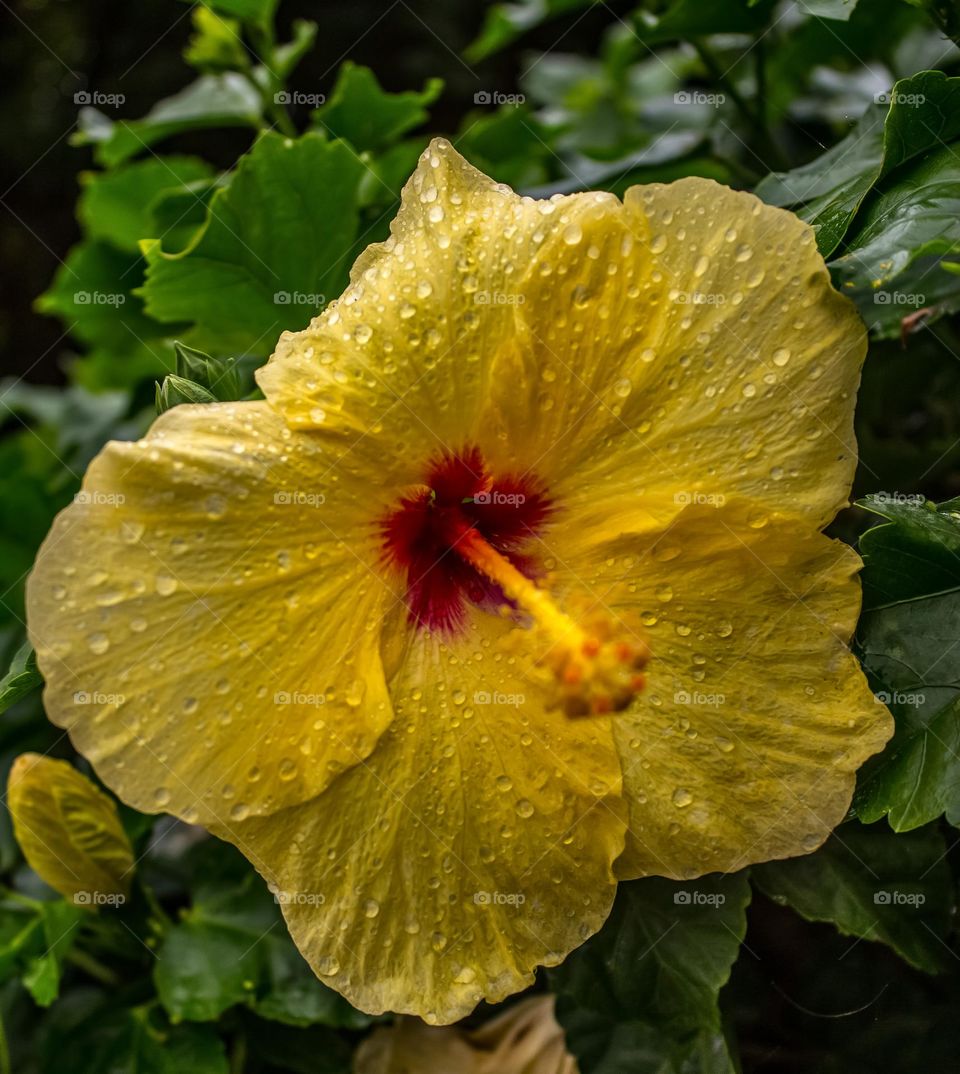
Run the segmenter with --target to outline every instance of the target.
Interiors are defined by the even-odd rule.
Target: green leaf
[[[932,973],[947,967],[950,952],[946,942],[955,906],[952,875],[946,859],[947,845],[935,825],[897,836],[884,824],[867,827],[853,822],[842,825],[819,851],[811,855],[755,867],[750,875],[754,884],[776,902],[790,906],[808,920],[833,923],[842,934],[885,943],[915,967]]]
[[[147,313],[158,321],[193,325],[186,339],[191,346],[218,353],[268,354],[283,329],[302,329],[327,301],[339,295],[344,287],[358,220],[358,187],[365,168],[348,146],[341,142],[330,143],[314,133],[295,141],[269,132],[241,159],[230,186],[213,194],[205,227],[190,247],[177,254],[165,254],[158,243],[145,245],[148,267],[142,291]]]
[[[144,279],[143,259],[137,255],[121,251],[104,242],[92,241],[74,247],[58,271],[50,288],[35,301],[37,311],[59,317],[74,336],[86,345],[90,352],[88,360],[100,363],[101,378],[96,387],[128,386],[146,377],[154,377],[166,371],[170,362],[170,347],[162,340],[165,330],[145,314],[143,301],[135,292]]]
[[[291,942],[277,905],[258,875],[247,869],[239,880],[227,881],[222,877],[197,889],[193,905],[180,922],[166,933],[153,975],[161,1002],[173,1018],[194,1021],[214,1020],[235,1004],[246,1004],[263,1017],[292,1025],[318,1024],[359,1028],[370,1021],[318,980]]]
[[[550,18],[587,7],[600,0],[519,0],[513,3],[497,3],[487,9],[483,26],[478,36],[465,50],[464,54],[469,63],[476,63],[501,50],[522,35]]]
[[[613,911],[601,931],[549,973],[550,986],[557,995],[557,1016],[566,1031],[568,1046],[576,1056],[583,1074],[608,1074],[628,1070],[673,1071],[682,1069],[729,1070],[730,1065],[685,1067],[693,1054],[723,1056],[717,995],[728,978],[746,928],[745,910],[751,894],[745,873],[725,876],[711,876],[680,884],[657,877],[621,884]]]
[[[858,0],[798,0],[798,7],[812,16],[834,20],[848,21],[856,8]]]
[[[222,1043],[212,1027],[193,1025],[171,1026],[159,1020],[149,1006],[124,1010],[93,1010],[74,1013],[73,1025],[62,1014],[42,1043],[42,1074],[62,1074],[64,1057],[69,1054],[70,1074],[228,1074],[228,1064]]]
[[[48,1006],[58,997],[63,960],[75,941],[83,910],[62,900],[41,901],[10,893],[0,900],[0,980],[5,980],[15,973],[19,973],[38,1006]]]
[[[160,237],[154,230],[153,203],[161,196],[189,194],[193,183],[211,179],[214,170],[205,162],[195,157],[170,156],[153,158],[123,166],[111,172],[81,172],[82,191],[77,208],[77,215],[88,238],[107,242],[126,252],[139,254],[139,242],[144,239]]]
[[[113,121],[90,107],[81,110],[79,128],[72,144],[95,146],[95,156],[99,164],[110,167],[120,164],[165,138],[191,130],[242,126],[259,128],[262,115],[262,98],[256,88],[243,76],[233,71],[219,75],[204,75],[175,95],[158,102],[143,119]]]
[[[758,186],[755,193],[768,203],[791,208],[816,228],[818,247],[825,258],[836,252],[870,190],[884,177],[903,164],[960,136],[960,78],[948,78],[941,72],[927,71],[896,82],[887,99],[870,107],[847,137],[809,164],[785,173],[770,174]]]
[[[242,41],[239,21],[221,17],[208,7],[198,4],[192,11],[194,31],[183,54],[185,62],[203,72],[218,72],[244,69],[249,63],[247,53]]]
[[[829,264],[836,286],[856,301],[867,326],[878,336],[900,336],[903,319],[923,309],[928,324],[944,314],[960,309],[960,244],[960,141],[931,153],[905,172],[901,168],[869,196],[852,230],[846,236],[842,255]],[[952,260],[944,260],[944,255],[952,255]]]
[[[300,62],[314,45],[319,27],[316,22],[297,18],[293,23],[293,36],[289,42],[275,47],[270,64],[270,72],[281,84],[287,81]]]
[[[945,812],[950,823],[960,823],[960,650],[955,641],[960,633],[960,504],[953,500],[936,507],[910,498],[882,494],[862,500],[860,505],[890,521],[865,532],[859,543],[864,560],[864,610],[857,628],[857,644],[864,668],[880,699],[889,705],[896,719],[896,734],[880,756],[869,761],[861,773],[854,806],[860,819],[868,823],[886,815],[895,831],[917,828]]]
[[[248,24],[266,28],[272,23],[278,2],[278,0],[204,0],[212,9],[222,15],[234,18]]]
[[[384,92],[371,69],[347,61],[341,67],[330,99],[313,112],[313,121],[333,137],[348,140],[358,152],[383,149],[411,130],[425,123],[429,117],[428,106],[437,99],[443,89],[443,80],[436,78],[429,79],[422,90],[393,93]]]
[[[14,704],[42,685],[43,679],[37,667],[35,653],[29,641],[25,641],[16,653],[6,674],[0,681],[0,713],[4,712]]]

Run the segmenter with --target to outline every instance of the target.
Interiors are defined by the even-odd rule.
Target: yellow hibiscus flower
[[[407,1011],[441,1024],[523,988],[603,924],[620,877],[688,877],[813,850],[846,813],[857,767],[887,740],[892,726],[846,647],[859,611],[858,556],[818,532],[845,502],[856,461],[851,419],[866,335],[851,305],[832,290],[810,227],[752,197],[697,178],[610,194],[525,199],[473,169],[444,141],[432,142],[407,186],[389,239],[360,255],[345,294],[302,332],[285,335],[258,379],[267,401],[175,407],[138,444],[110,443],[88,469],[81,498],[58,517],[29,582],[29,621],[51,715],[121,798],[142,811],[168,811],[235,843],[275,889],[294,939],[319,976],[365,1011]],[[117,704],[74,704],[77,691],[121,697]]]

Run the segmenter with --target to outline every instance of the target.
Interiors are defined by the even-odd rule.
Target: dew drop
[[[326,955],[320,957],[317,962],[316,967],[318,973],[323,976],[332,976],[338,973],[340,969],[340,964],[338,959],[332,955]]]
[[[686,808],[692,803],[693,797],[689,790],[685,788],[678,788],[673,792],[672,799],[673,804],[678,808]]]

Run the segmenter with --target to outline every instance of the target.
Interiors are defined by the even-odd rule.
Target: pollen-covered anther
[[[590,624],[582,639],[572,643],[563,640],[552,646],[541,661],[554,672],[556,683],[555,705],[561,708],[569,718],[623,711],[645,687],[646,681],[643,671],[650,659],[650,649],[645,641],[609,619],[601,619]]]

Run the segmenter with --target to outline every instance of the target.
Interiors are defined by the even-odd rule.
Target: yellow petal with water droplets
[[[271,362],[256,374],[261,389],[294,427],[307,427],[354,456],[376,459],[398,485],[421,479],[424,460],[439,449],[457,447],[482,437],[488,462],[519,460],[517,442],[496,435],[508,419],[491,393],[511,385],[519,367],[518,348],[527,345],[517,326],[522,319],[528,278],[548,263],[540,251],[548,248],[560,274],[562,252],[574,253],[562,237],[623,226],[624,210],[618,199],[605,193],[577,194],[543,202],[521,197],[472,167],[445,140],[437,139],[426,149],[404,192],[388,241],[368,247],[353,266],[349,288],[302,332],[283,334]],[[529,411],[508,430],[514,435],[529,421]]]
[[[473,1031],[452,1027],[431,1027],[414,1018],[401,1018],[392,1025],[377,1028],[360,1046],[353,1061],[355,1074],[450,1074],[563,1074],[576,1074],[577,1066],[574,1058],[567,1051],[563,1032],[554,1015],[554,997],[545,995],[522,1000]]]
[[[122,900],[128,896],[134,872],[134,861],[132,847],[119,819],[115,803],[88,779],[66,762],[27,752],[16,759],[9,773],[7,799],[16,838],[30,867],[48,884],[67,899],[92,908],[114,899]]]
[[[368,513],[377,509],[375,484],[336,461],[311,436],[291,432],[265,402],[177,407],[163,415],[140,443],[110,443],[91,465],[75,503],[60,514],[39,553],[27,590],[30,635],[44,676],[46,710],[119,797],[145,812],[165,811],[200,824],[271,811],[315,795],[340,772],[367,756],[392,714],[374,631],[386,603],[398,600],[377,572],[378,543]]]
[[[398,717],[366,762],[343,774],[315,800],[277,814],[213,829],[247,853],[276,890],[293,938],[318,975],[362,1010],[410,1012],[436,1023],[450,1023],[470,1012],[482,998],[494,1002],[531,984],[536,966],[555,964],[602,925],[616,892],[611,865],[622,850],[624,826],[618,761],[608,720],[570,722],[558,712],[550,712],[496,645],[502,632],[497,618],[477,613],[469,646],[451,650],[423,636],[413,643],[391,688]]]
[[[610,540],[600,561],[573,563],[617,615],[638,615],[653,651],[646,691],[614,721],[630,815],[626,852],[616,868],[622,878],[653,874],[684,878],[813,851],[843,818],[852,798],[857,768],[889,740],[893,724],[887,709],[876,701],[848,645],[859,612],[858,557],[848,546],[802,527],[794,517],[771,514],[749,502],[733,501],[721,507],[687,506],[666,533]]]

